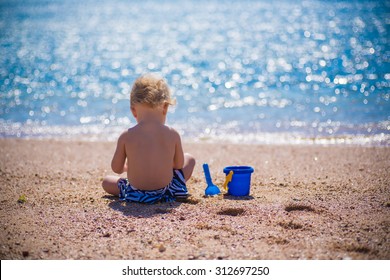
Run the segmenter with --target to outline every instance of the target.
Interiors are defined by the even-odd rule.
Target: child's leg
[[[184,156],[184,165],[182,171],[183,169],[184,176],[186,181],[188,181],[191,177],[196,163],[195,159],[191,154],[187,153],[185,153]]]
[[[117,184],[120,177],[116,176],[106,176],[103,180],[102,185],[103,189],[108,193],[114,195],[119,196],[119,189]]]

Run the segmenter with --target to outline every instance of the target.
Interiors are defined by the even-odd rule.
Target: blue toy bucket
[[[224,168],[223,172],[224,172],[227,176],[232,169],[233,173],[232,179],[228,184],[228,194],[235,196],[248,196],[250,192],[250,185],[251,175],[254,171],[253,167],[247,166],[229,166]]]

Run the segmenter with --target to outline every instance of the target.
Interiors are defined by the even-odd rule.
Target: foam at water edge
[[[183,136],[183,141],[187,142],[210,143],[256,144],[277,145],[349,145],[372,146],[390,146],[390,134],[383,133],[367,135],[359,134],[350,134],[327,136],[310,136],[300,133],[278,132],[271,133],[267,132],[249,133],[251,132],[235,134],[222,132],[217,134],[210,134],[198,133],[188,134]],[[77,140],[90,141],[115,141],[121,132],[126,129],[122,126],[106,126],[102,124],[90,125],[68,126],[42,126],[34,124],[29,124],[0,122],[0,138],[55,139]]]
[[[239,144],[255,144],[278,145],[347,145],[370,146],[390,146],[390,135],[382,133],[378,134],[368,135],[357,134],[357,135],[348,134],[335,136],[323,136],[309,137],[305,135],[296,133],[246,133],[248,134],[230,135],[231,134],[203,137],[199,137],[199,142],[216,142],[220,143],[223,142]]]

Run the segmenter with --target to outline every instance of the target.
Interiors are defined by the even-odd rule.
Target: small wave
[[[390,146],[390,134],[382,133],[368,135],[360,134],[350,134],[326,136],[308,136],[303,133],[291,132],[258,132],[230,133],[226,130],[222,129],[217,133],[209,133],[211,131],[186,133],[183,137],[183,141],[187,142],[210,143],[256,144],[269,145],[348,145],[371,146]],[[51,126],[45,126],[34,124],[10,123],[11,122],[0,121],[0,138],[50,139],[71,140],[94,141],[116,141],[121,132],[126,129],[122,126],[89,125],[69,126],[63,126],[59,125]]]

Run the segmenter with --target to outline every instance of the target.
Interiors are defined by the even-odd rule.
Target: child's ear
[[[135,119],[136,117],[137,119],[137,112],[135,108],[136,107],[131,106],[130,108],[132,113]]]
[[[163,115],[166,115],[168,111],[169,105],[170,104],[166,103],[163,105]]]

